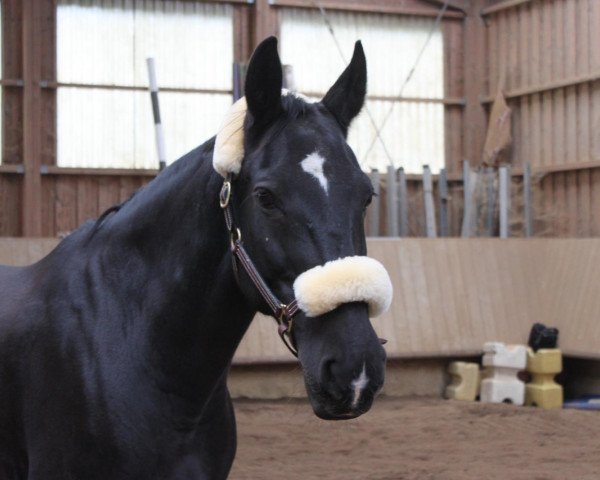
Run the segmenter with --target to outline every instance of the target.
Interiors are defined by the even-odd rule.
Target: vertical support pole
[[[238,62],[234,62],[232,67],[233,83],[233,103],[243,96],[242,86],[241,71],[241,66]]]
[[[397,189],[396,172],[393,166],[388,166],[387,171],[387,191],[386,196],[387,218],[387,236],[396,237],[398,236],[398,214]]]
[[[373,187],[374,197],[372,204],[367,208],[369,209],[368,216],[368,236],[379,236],[380,228],[380,204],[379,200],[380,190],[380,174],[378,170],[372,170],[370,174],[371,183]]]
[[[470,168],[468,160],[463,161],[463,185],[464,203],[463,214],[462,237],[470,237],[471,235],[472,202],[472,190]]]
[[[41,49],[44,39],[37,34],[40,30],[40,26],[46,12],[33,0],[23,0],[22,6],[23,24],[22,28],[23,50],[23,78],[24,82],[23,99],[23,157],[24,169],[22,215],[23,235],[36,237],[42,235],[42,218],[41,137],[42,126],[41,121],[42,116],[41,107],[41,72],[42,56]]]
[[[399,172],[399,234],[401,237],[405,237],[409,236],[408,219],[408,199],[407,186],[406,175],[403,167],[400,167]]]
[[[524,209],[525,237],[532,237],[533,235],[532,206],[532,199],[531,176],[531,168],[529,163],[524,164],[523,183]]]
[[[446,170],[441,168],[439,175],[438,186],[438,190],[440,206],[439,210],[440,232],[440,237],[446,237],[449,235],[448,216],[448,188]]]
[[[495,171],[493,167],[488,167],[486,170],[486,195],[487,199],[486,204],[486,221],[485,225],[486,235],[489,237],[493,236],[494,228],[495,199],[494,181]]]
[[[159,170],[162,171],[166,166],[166,160],[164,134],[161,121],[158,97],[158,88],[156,76],[155,63],[154,58],[150,57],[146,59],[149,79],[149,88],[155,128],[155,137],[159,163]]]
[[[508,238],[509,232],[509,222],[510,200],[510,186],[509,169],[507,165],[503,165],[499,167],[499,200],[500,232],[500,238]]]
[[[437,234],[434,203],[433,198],[433,189],[430,166],[424,164],[423,169],[423,184],[424,198],[425,212],[426,234],[428,238],[435,238]]]

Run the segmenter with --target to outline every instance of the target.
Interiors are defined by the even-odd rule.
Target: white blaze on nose
[[[303,170],[318,180],[319,183],[324,190],[327,195],[328,192],[328,181],[324,174],[323,169],[325,158],[320,155],[317,151],[315,151],[307,156],[300,164]]]
[[[362,392],[368,384],[369,380],[366,374],[366,366],[364,362],[363,364],[362,370],[360,374],[356,379],[351,382],[351,385],[353,389],[353,394],[352,407],[354,408],[358,405],[360,398]]]

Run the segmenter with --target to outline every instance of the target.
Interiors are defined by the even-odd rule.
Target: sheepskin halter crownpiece
[[[384,266],[374,259],[364,256],[352,256],[328,262],[324,265],[314,267],[299,275],[293,285],[295,297],[299,308],[309,317],[315,317],[329,312],[343,304],[353,302],[366,302],[369,307],[369,315],[374,318],[385,312],[390,306],[393,292],[392,283]],[[244,155],[244,131],[243,127],[247,108],[246,97],[242,97],[232,105],[223,122],[216,137],[213,156],[213,167],[225,179],[240,172]],[[283,95],[291,94],[284,90]]]
[[[230,108],[217,134],[213,154],[213,167],[221,176],[225,178],[230,174],[236,175],[240,172],[244,155],[244,133],[243,128],[245,117],[247,110],[247,105],[245,97],[241,97]]]

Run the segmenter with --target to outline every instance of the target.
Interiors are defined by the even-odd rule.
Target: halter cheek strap
[[[293,317],[299,312],[298,302],[294,299],[287,304],[282,303],[268,286],[256,268],[243,246],[240,229],[235,225],[231,208],[231,197],[232,193],[231,176],[229,173],[226,178],[220,193],[220,205],[224,212],[226,225],[230,236],[230,246],[233,257],[233,263],[234,271],[237,277],[238,263],[242,266],[269,307],[278,324],[278,333],[282,340],[286,346],[294,356],[299,357],[293,336],[292,330],[293,324]]]

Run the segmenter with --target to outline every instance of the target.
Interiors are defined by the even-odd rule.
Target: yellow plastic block
[[[449,364],[448,371],[452,377],[451,384],[446,387],[445,396],[450,399],[474,401],[478,395],[480,379],[479,366],[477,363],[455,361]]]
[[[536,352],[528,348],[527,361],[527,370],[532,376],[531,382],[526,385],[525,400],[525,405],[534,405],[546,409],[562,408],[563,402],[563,388],[554,381],[554,377],[562,371],[562,352],[558,349],[541,349]]]

